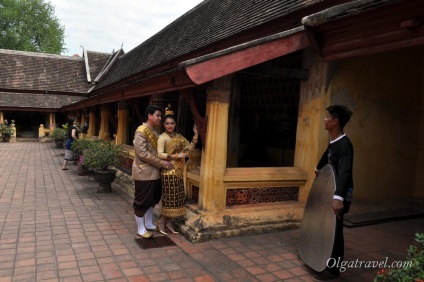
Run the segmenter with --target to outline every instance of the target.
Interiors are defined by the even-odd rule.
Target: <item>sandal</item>
[[[172,233],[173,234],[177,234],[180,232],[176,231],[175,230],[172,225],[172,222],[170,222],[166,224],[166,229]]]
[[[164,235],[169,235],[165,232],[165,228],[166,228],[164,223],[162,222],[157,221],[155,224],[156,227],[159,232],[160,233]]]

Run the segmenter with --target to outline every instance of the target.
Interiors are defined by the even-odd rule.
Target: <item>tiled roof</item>
[[[95,81],[93,80],[98,76],[100,72],[104,67],[108,61],[112,54],[113,53],[103,53],[91,51],[86,50],[88,51],[86,52],[89,66],[91,81]]]
[[[328,8],[324,10],[311,15],[307,16],[302,19],[302,24],[309,26],[315,26],[339,19],[347,17],[365,12],[371,10],[392,4],[400,2],[402,0],[357,0],[351,2],[338,5]]]
[[[217,0],[205,0],[159,32],[123,56],[119,60],[104,79],[98,84],[97,89],[119,81],[143,71],[169,61],[237,34],[254,28],[290,14],[296,11],[324,1],[322,0]],[[293,25],[297,26],[301,25],[300,21]]]
[[[78,56],[66,56],[9,50],[4,50],[0,49],[0,107],[25,108],[40,108],[44,109],[51,108],[53,109],[68,105],[81,100],[93,86],[87,79],[85,59]],[[99,74],[112,54],[87,51],[87,62],[92,80]]]
[[[84,99],[83,97],[63,95],[43,94],[35,94],[27,93],[23,94],[19,93],[8,93],[0,92],[0,107],[21,108],[27,108],[50,109],[58,109],[63,106],[71,104]]]
[[[85,69],[84,59],[80,57],[74,57],[55,55],[40,53],[26,52],[0,49],[0,89],[10,91],[25,91],[57,93],[85,93],[93,86],[88,84]]]

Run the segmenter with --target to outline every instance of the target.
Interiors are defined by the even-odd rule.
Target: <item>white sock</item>
[[[144,221],[144,217],[139,217],[135,216],[135,219],[137,224],[138,230],[138,234],[142,235],[143,234],[147,232],[147,230],[145,228]]]
[[[155,229],[156,226],[153,223],[153,207],[150,207],[146,212],[144,217],[145,219],[145,228],[150,229]]]

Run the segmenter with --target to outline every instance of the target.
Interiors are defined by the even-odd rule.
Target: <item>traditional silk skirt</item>
[[[143,217],[145,212],[151,207],[160,202],[161,196],[161,184],[159,179],[155,180],[149,180],[141,181],[135,180],[135,195],[133,205],[134,210],[135,214],[139,217]]]
[[[184,185],[183,178],[183,174],[181,169],[177,168],[178,169],[165,170],[167,169],[162,169],[161,173],[162,189],[162,205],[161,214],[167,217],[174,218],[180,217],[186,214]]]

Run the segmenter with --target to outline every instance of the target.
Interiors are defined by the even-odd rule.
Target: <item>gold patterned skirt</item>
[[[183,174],[181,168],[175,168],[170,170],[162,169],[161,173],[162,191],[162,205],[161,214],[167,217],[174,218],[180,217],[186,215],[185,199],[185,195],[183,178]]]

